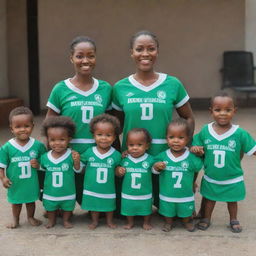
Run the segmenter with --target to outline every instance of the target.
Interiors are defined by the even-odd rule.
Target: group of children
[[[129,131],[127,137],[127,150],[121,154],[111,146],[120,134],[120,124],[117,118],[108,114],[104,114],[94,117],[90,123],[90,129],[96,145],[89,148],[80,155],[69,148],[69,143],[75,131],[75,125],[70,118],[62,116],[47,118],[43,124],[43,133],[47,140],[48,153],[42,143],[30,137],[34,126],[32,113],[27,107],[19,107],[11,111],[9,120],[11,131],[15,137],[0,148],[0,178],[4,187],[8,189],[7,197],[12,206],[14,222],[8,228],[16,228],[19,224],[19,220],[22,204],[26,203],[28,220],[30,224],[36,226],[42,222],[34,218],[35,206],[35,201],[39,199],[40,192],[37,173],[39,169],[45,172],[42,200],[48,219],[47,228],[53,227],[56,222],[56,210],[63,210],[63,224],[65,228],[72,228],[70,218],[75,207],[76,195],[74,172],[85,172],[83,195],[81,208],[90,212],[92,221],[88,228],[95,229],[98,225],[100,212],[105,212],[107,225],[111,228],[117,227],[113,221],[113,214],[116,209],[116,199],[115,176],[123,177],[121,193],[121,214],[127,217],[127,224],[123,227],[130,230],[134,225],[134,216],[143,216],[143,227],[146,231],[151,229],[152,199],[152,173],[159,175],[159,213],[165,217],[165,223],[162,230],[167,232],[172,229],[174,217],[180,217],[187,231],[193,232],[196,227],[193,220],[193,215],[195,211],[194,187],[198,172],[204,167],[204,175],[202,179],[200,190],[203,197],[201,213],[202,217],[197,225],[198,229],[205,230],[210,226],[212,214],[216,201],[223,201],[227,202],[230,219],[230,227],[233,232],[241,232],[242,228],[237,218],[237,201],[245,199],[245,188],[243,178],[243,172],[240,164],[243,153],[256,155],[256,142],[244,129],[232,124],[232,119],[236,111],[234,100],[228,95],[222,94],[212,98],[210,110],[213,118],[213,122],[204,126],[200,132],[194,136],[191,146],[190,128],[186,120],[180,118],[172,121],[166,129],[166,138],[169,149],[153,157],[147,153],[151,142],[151,134],[144,128],[135,128]]]

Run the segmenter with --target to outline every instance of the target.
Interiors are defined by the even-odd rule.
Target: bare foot
[[[44,226],[48,229],[51,228],[55,226],[55,223],[49,222]]]
[[[151,230],[153,228],[151,224],[145,223],[143,225],[143,229],[146,230]]]
[[[30,225],[35,226],[40,226],[42,223],[43,222],[33,217],[29,217],[31,218],[28,218],[28,223],[29,221]]]
[[[92,223],[88,225],[88,228],[91,230],[97,229],[95,228],[98,226],[98,222],[92,222]]]
[[[6,228],[13,229],[17,228],[18,226],[19,228],[19,223],[17,222],[18,223],[13,222],[15,223],[8,224],[7,223]]]
[[[122,227],[127,230],[128,230],[132,229],[134,225],[132,224],[128,224]]]
[[[118,228],[117,227],[117,225],[115,223],[111,222],[106,224],[108,225],[108,227],[112,229]]]
[[[67,221],[63,222],[64,229],[65,228],[69,229],[74,227],[73,226],[73,225],[68,221]]]

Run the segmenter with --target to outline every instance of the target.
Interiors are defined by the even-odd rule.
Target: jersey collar
[[[230,129],[224,133],[220,135],[216,133],[214,129],[213,128],[213,124],[214,122],[208,124],[208,130],[212,137],[213,136],[216,140],[220,141],[225,139],[229,137],[234,134],[239,127],[239,125],[232,125]]]
[[[93,78],[93,84],[91,89],[87,91],[80,90],[80,89],[75,86],[75,85],[70,82],[70,78],[69,78],[64,81],[67,87],[73,91],[79,94],[84,96],[88,96],[94,93],[97,89],[99,85],[99,81],[97,79]]]
[[[94,153],[98,158],[103,159],[109,157],[115,150],[112,146],[109,150],[109,151],[103,154],[101,154],[98,150],[96,146],[95,145],[92,149]]]
[[[129,160],[130,159],[132,162],[137,163],[141,162],[145,160],[147,160],[145,159],[149,156],[148,155],[146,152],[145,154],[138,158],[135,158],[130,155],[127,156]]]
[[[157,73],[159,76],[157,80],[152,84],[149,86],[145,86],[140,83],[136,80],[134,79],[134,75],[130,75],[128,78],[131,84],[137,88],[146,92],[150,91],[154,89],[163,83],[164,80],[166,79],[167,75],[163,73]]]
[[[58,158],[54,158],[52,155],[52,150],[51,150],[47,153],[48,157],[48,158],[52,163],[57,164],[58,164],[66,159],[71,153],[71,149],[68,148],[64,155],[62,155],[62,156]]]
[[[166,153],[169,158],[174,162],[179,162],[185,160],[189,155],[189,151],[187,147],[185,151],[181,156],[177,157],[175,157],[170,150],[171,149],[166,150]]]
[[[15,140],[14,138],[10,140],[9,141],[12,146],[24,153],[25,152],[31,148],[33,146],[35,139],[30,137],[28,143],[23,146],[19,145]]]

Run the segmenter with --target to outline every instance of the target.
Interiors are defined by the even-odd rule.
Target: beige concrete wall
[[[7,67],[8,67],[9,92],[9,96],[13,96],[18,97],[24,100],[25,104],[28,105],[29,103],[28,94],[29,96],[28,87],[28,76],[27,43],[26,4],[26,0],[7,0],[7,27],[8,27],[7,31],[8,49],[7,53],[8,63]]]
[[[245,20],[246,28],[245,26],[246,34],[245,40],[246,42],[246,50],[251,51],[254,53],[254,60],[256,60],[256,1],[254,0],[246,0],[246,11]]]
[[[4,98],[9,96],[8,82],[7,67],[7,41],[6,36],[7,38],[6,32],[7,28],[6,13],[7,15],[6,4],[6,0],[0,0],[0,93],[0,98]]]
[[[160,42],[160,53],[157,70],[179,77],[184,83],[191,97],[208,97],[220,88],[220,76],[219,69],[221,68],[222,54],[224,50],[237,50],[244,49],[245,26],[244,22],[245,0],[128,0],[39,0],[40,81],[41,85],[41,105],[43,109],[54,83],[60,80],[73,75],[73,69],[69,61],[69,54],[68,45],[72,38],[80,34],[87,35],[95,39],[98,47],[97,62],[95,77],[106,80],[112,83],[134,71],[134,67],[129,54],[129,40],[132,34],[142,29],[147,29],[156,33]]]

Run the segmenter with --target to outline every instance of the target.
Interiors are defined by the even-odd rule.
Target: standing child
[[[28,222],[33,226],[38,226],[42,222],[34,218],[35,208],[35,201],[39,199],[39,187],[37,170],[35,168],[31,168],[30,159],[39,158],[41,154],[46,151],[45,146],[40,142],[30,137],[34,126],[33,119],[33,113],[26,107],[17,107],[11,111],[9,117],[10,128],[15,138],[10,139],[1,149],[0,154],[0,178],[4,187],[8,189],[7,194],[8,202],[12,203],[13,223],[7,226],[7,228],[17,228],[19,225],[19,218],[23,203],[27,204],[26,205]]]
[[[81,155],[81,161],[86,164],[86,168],[84,180],[84,187],[81,208],[91,212],[92,222],[89,226],[89,229],[94,230],[98,225],[100,212],[105,212],[107,224],[110,228],[116,228],[116,226],[113,222],[113,212],[116,208],[115,174],[115,169],[119,164],[121,160],[121,154],[111,146],[120,132],[120,123],[116,117],[106,114],[102,114],[93,118],[90,123],[90,129],[95,140],[96,146],[89,148],[86,152]]]
[[[60,209],[63,210],[63,224],[65,228],[72,228],[73,226],[70,222],[70,218],[75,206],[76,198],[75,181],[74,172],[80,172],[80,157],[78,153],[73,151],[68,147],[71,139],[75,132],[75,125],[69,117],[61,116],[57,116],[55,117],[50,117],[45,120],[43,124],[43,134],[46,136],[48,145],[51,150],[43,155],[40,160],[41,169],[46,171],[45,176],[43,192],[43,204],[47,212],[48,219],[48,223],[46,224],[46,228],[52,228],[56,223],[56,210]],[[35,167],[39,164],[35,161],[31,162]]]
[[[146,129],[142,128],[134,128],[128,132],[127,137],[127,151],[128,155],[121,161],[121,166],[117,168],[117,176],[124,176],[122,185],[121,202],[121,214],[127,216],[127,223],[124,227],[125,229],[129,229],[133,228],[134,224],[134,216],[139,215],[144,217],[143,229],[148,230],[153,229],[150,222],[152,210],[152,173],[153,157],[147,154],[146,151],[150,146],[151,141],[151,137],[149,133]]]
[[[190,138],[190,131],[189,126],[186,120],[181,118],[178,118],[170,123],[167,128],[167,137],[166,137],[169,149],[156,156],[157,163],[155,163],[153,169],[156,174],[160,172],[159,182],[160,190],[160,194],[159,196],[160,200],[159,213],[165,217],[165,224],[162,230],[168,232],[172,229],[173,219],[176,215],[181,218],[186,229],[191,232],[195,231],[195,227],[192,220],[192,215],[195,209],[193,187],[194,182],[197,176],[197,172],[201,169],[203,164],[200,158],[189,152],[188,148],[186,147]]]
[[[200,192],[205,199],[205,214],[198,224],[198,228],[205,231],[210,225],[211,217],[216,201],[226,201],[230,217],[230,225],[231,231],[237,233],[243,231],[237,218],[237,201],[243,200],[245,197],[245,188],[243,175],[243,171],[241,167],[241,157],[243,153],[250,155],[256,155],[256,148],[255,141],[249,134],[249,133],[238,126],[231,123],[232,119],[235,114],[237,109],[233,99],[227,93],[223,92],[212,98],[211,103],[210,111],[214,120],[212,123],[205,125],[199,133],[195,136],[193,145],[197,145],[191,148],[191,151],[197,154],[204,154],[204,165],[205,173],[202,179]]]

